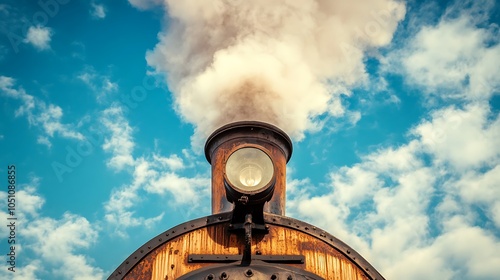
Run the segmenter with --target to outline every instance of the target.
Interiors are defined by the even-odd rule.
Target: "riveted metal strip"
[[[146,243],[138,249],[123,262],[108,278],[108,280],[115,280],[122,279],[146,256],[155,249],[175,238],[188,232],[199,229],[204,227],[221,223],[229,222],[231,217],[232,212],[224,212],[226,213],[221,213],[196,219],[179,225],[168,230],[158,235]]]
[[[220,255],[214,254],[211,255],[207,254],[189,254],[188,257],[188,263],[229,263],[238,261],[242,261],[243,255],[234,255],[224,254]],[[305,261],[305,257],[302,255],[252,255],[250,260],[255,260],[262,261],[268,263],[273,263],[296,264],[303,264]]]
[[[288,217],[268,213],[264,213],[264,220],[267,225],[276,225],[290,228],[310,235],[322,240],[337,250],[359,267],[371,280],[385,280],[385,278],[367,261],[358,253],[346,244],[332,235],[321,229],[305,222]]]

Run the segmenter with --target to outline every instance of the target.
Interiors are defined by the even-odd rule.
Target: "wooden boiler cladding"
[[[177,279],[187,273],[211,266],[220,264],[213,262],[190,262],[190,256],[198,255],[229,256],[241,256],[244,241],[241,235],[232,234],[227,230],[230,216],[226,213],[222,213],[195,220],[181,225],[159,235],[134,253],[129,259],[131,263],[137,257],[143,259],[131,268],[126,275],[111,279],[166,280]],[[359,280],[376,279],[385,279],[357,253],[344,243],[320,229],[297,220],[272,214],[266,214],[265,218],[269,228],[269,234],[256,234],[253,238],[252,253],[264,256],[297,255],[304,256],[304,264],[286,264],[319,276],[313,279]],[[276,274],[280,276],[274,279],[288,279],[286,275]],[[221,279],[219,275],[215,275],[214,280]],[[249,277],[248,279],[261,279]],[[206,226],[197,227],[202,224]]]

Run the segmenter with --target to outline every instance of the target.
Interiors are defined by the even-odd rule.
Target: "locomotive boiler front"
[[[108,279],[263,279],[384,279],[366,260],[350,247],[330,234],[312,225],[285,216],[286,184],[286,165],[292,154],[292,143],[289,137],[280,129],[267,123],[246,121],[229,124],[218,129],[208,138],[205,147],[205,155],[212,168],[212,215],[183,223],[156,236],[128,257],[112,274]]]

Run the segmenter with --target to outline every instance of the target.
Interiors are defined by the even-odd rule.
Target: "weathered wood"
[[[243,238],[234,234],[230,234],[227,230],[227,223],[205,227],[182,235],[160,246],[145,257],[139,264],[135,266],[125,279],[152,279],[156,280],[175,279],[187,273],[212,264],[208,263],[188,263],[188,254],[242,254],[243,244]],[[258,251],[263,255],[305,255],[305,264],[293,264],[293,265],[327,279],[344,279],[354,280],[369,279],[362,270],[329,244],[315,237],[300,231],[280,226],[272,225],[268,234],[255,235],[253,239],[252,255]]]

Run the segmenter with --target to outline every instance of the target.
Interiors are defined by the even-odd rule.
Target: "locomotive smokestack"
[[[244,121],[228,124],[218,129],[209,136],[205,145],[205,155],[212,168],[212,214],[230,211],[234,208],[233,202],[244,200],[245,205],[257,201],[268,201],[264,205],[265,212],[281,215],[285,215],[286,183],[286,164],[291,157],[292,149],[292,143],[287,134],[277,127],[266,123],[254,121]]]

